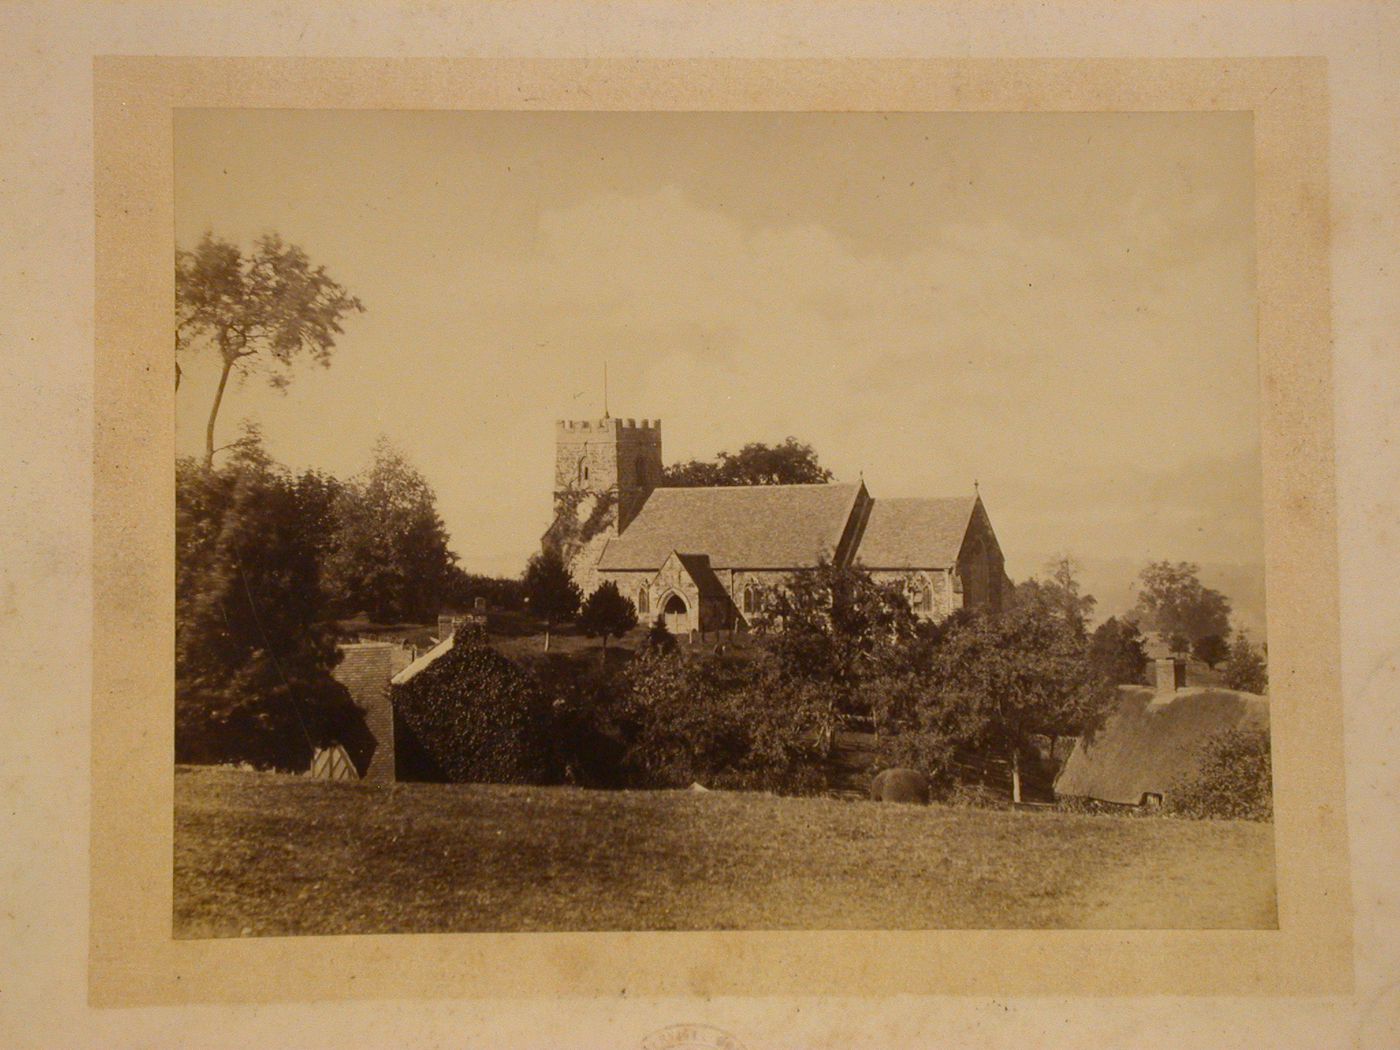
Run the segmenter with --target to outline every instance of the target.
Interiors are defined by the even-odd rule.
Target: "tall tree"
[[[1144,684],[1147,660],[1143,638],[1136,625],[1130,621],[1110,617],[1092,633],[1089,646],[1089,659],[1097,673],[1113,685],[1123,684],[1138,685]]]
[[[276,233],[259,237],[251,254],[207,231],[193,250],[177,250],[175,267],[177,387],[179,382],[178,356],[210,349],[217,353],[222,367],[206,427],[205,465],[211,464],[215,450],[215,424],[231,373],[244,377],[258,367],[266,368],[269,384],[281,390],[290,382],[290,366],[302,354],[328,367],[337,336],[343,333],[341,322],[348,314],[365,310],[361,302],[328,275],[324,267],[312,265],[302,248],[284,243]]]
[[[1230,631],[1229,616],[1231,608],[1229,600],[1220,592],[1204,586],[1199,579],[1199,567],[1193,563],[1160,561],[1145,566],[1139,578],[1140,587],[1135,616],[1144,627],[1158,631],[1162,636],[1172,640],[1173,648],[1182,649],[1211,634],[1227,637]]]
[[[1054,600],[1058,603],[1066,622],[1081,632],[1086,630],[1088,620],[1092,615],[1097,603],[1092,595],[1082,593],[1079,579],[1082,568],[1078,560],[1067,552],[1062,552],[1050,560],[1045,567]]]
[[[582,597],[559,553],[554,548],[547,548],[531,557],[523,577],[523,586],[530,611],[545,622],[544,650],[549,651],[553,626],[559,621],[574,615],[578,610]]]
[[[1228,688],[1262,695],[1268,693],[1268,670],[1264,651],[1254,646],[1245,632],[1241,631],[1233,643],[1225,669],[1225,681]]]
[[[1013,603],[1022,606],[1037,606],[1058,617],[1079,634],[1087,633],[1087,622],[1097,604],[1094,596],[1082,593],[1079,581],[1079,563],[1070,554],[1061,554],[1045,564],[1046,579],[1033,578],[1016,585],[1013,594]]]
[[[601,636],[605,652],[609,636],[619,637],[637,625],[637,614],[633,602],[622,595],[615,582],[605,581],[584,602],[579,618],[579,627],[589,638]]]
[[[364,731],[362,714],[330,672],[339,658],[333,638],[320,624],[324,607],[315,545],[301,513],[295,484],[267,458],[256,441],[243,441],[226,467],[215,471],[186,458],[176,465],[176,756],[181,761],[212,762],[246,761],[262,768],[306,769],[314,749],[335,741],[345,742]]]
[[[437,511],[436,496],[430,484],[385,437],[375,444],[369,469],[343,486],[336,510],[337,531],[328,563],[328,577],[338,605],[346,612],[366,612],[380,622],[425,622],[437,615],[449,592],[456,555],[449,549],[446,529]]]
[[[835,702],[853,704],[862,681],[904,663],[909,647],[918,639],[918,622],[911,611],[902,582],[878,583],[862,565],[840,566],[823,557],[813,570],[791,574],[763,600],[759,629],[772,632],[771,648],[781,676],[790,680],[815,680],[828,684]]]
[[[1191,648],[1192,653],[1196,658],[1205,663],[1213,670],[1218,664],[1230,655],[1230,646],[1224,637],[1219,634],[1209,634],[1195,640]]]
[[[720,452],[713,461],[692,460],[666,467],[662,484],[675,487],[700,487],[824,483],[832,481],[832,472],[821,466],[813,447],[790,436],[780,444],[748,443],[738,453]]]

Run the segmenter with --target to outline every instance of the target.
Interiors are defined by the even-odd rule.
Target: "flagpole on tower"
[[[607,364],[606,360],[603,361],[603,389],[604,411],[604,419],[610,418],[608,408],[608,387]]]

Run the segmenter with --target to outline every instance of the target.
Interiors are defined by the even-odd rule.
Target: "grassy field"
[[[413,785],[384,787],[223,770],[179,769],[175,781],[174,930],[179,937],[436,931],[959,928],[1268,928],[1275,925],[1271,825],[904,806],[720,792],[601,792],[567,788]]]

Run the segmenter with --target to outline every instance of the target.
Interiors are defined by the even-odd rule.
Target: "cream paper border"
[[[990,60],[511,60],[98,58],[94,65],[94,127],[97,230],[93,749],[89,990],[92,1005],[442,997],[812,995],[976,994],[1191,995],[1344,993],[1353,985],[1338,656],[1336,536],[1330,370],[1325,65],[1320,59]],[[173,390],[169,358],[172,286],[172,109],[179,107],[291,107],[435,109],[1131,111],[1248,110],[1255,126],[1258,315],[1275,777],[1278,931],[955,931],[384,935],[175,941],[171,935],[173,607]]]

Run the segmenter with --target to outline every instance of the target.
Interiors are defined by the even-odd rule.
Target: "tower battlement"
[[[661,424],[659,419],[641,419],[605,417],[600,419],[568,420],[560,419],[555,423],[557,433],[578,436],[586,434],[618,434],[630,431],[654,431],[659,435]]]
[[[573,532],[585,524],[593,530],[617,536],[626,528],[663,476],[660,420],[605,417],[579,420],[558,419],[555,423],[556,446],[554,483],[556,520],[550,531],[557,536]],[[574,572],[579,580],[592,580],[588,573]]]

